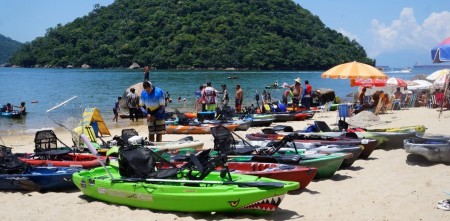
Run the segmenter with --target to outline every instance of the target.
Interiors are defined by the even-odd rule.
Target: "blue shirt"
[[[164,109],[165,103],[165,98],[164,93],[160,88],[156,87],[154,87],[154,89],[149,93],[145,90],[142,91],[140,98],[139,105],[141,106],[145,106],[148,112],[148,110],[152,113],[150,113],[158,119],[164,119],[165,117],[165,113]],[[158,109],[160,111],[152,112]]]

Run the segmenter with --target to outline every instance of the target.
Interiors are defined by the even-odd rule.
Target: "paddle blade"
[[[21,179],[22,180],[17,180],[18,183],[22,189],[30,191],[40,191],[41,189],[39,185],[32,181],[31,180]]]

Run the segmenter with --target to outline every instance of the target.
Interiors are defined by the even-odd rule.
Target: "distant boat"
[[[387,73],[411,73],[412,69],[410,68],[404,68],[400,70],[396,70],[392,69],[384,72]]]
[[[237,79],[239,77],[235,76],[228,76],[227,79]]]

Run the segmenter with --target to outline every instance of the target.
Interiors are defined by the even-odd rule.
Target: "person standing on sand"
[[[139,103],[140,109],[145,117],[146,115],[149,134],[149,141],[154,142],[155,140],[155,133],[156,135],[156,142],[162,141],[162,135],[165,134],[165,98],[163,90],[157,87],[153,87],[152,83],[148,81],[144,81],[143,86],[144,90],[142,91]]]
[[[208,111],[215,111],[216,107],[216,98],[218,91],[214,88],[211,86],[211,82],[208,81],[205,88],[202,91],[202,97],[205,102],[205,110]]]
[[[144,82],[147,81],[149,81],[149,78],[150,68],[148,65],[144,67]]]
[[[202,95],[203,85],[200,85],[198,89],[194,92],[195,98],[195,103],[194,108],[195,112],[199,112],[202,111]]]
[[[221,103],[224,106],[228,106],[229,101],[229,97],[227,88],[228,87],[224,84],[221,85],[222,89],[222,90],[223,91],[218,94],[222,94]]]
[[[235,108],[237,113],[241,112],[242,108],[243,96],[243,91],[240,85],[241,84],[237,84],[236,87],[235,104]]]
[[[302,102],[303,104],[306,108],[306,110],[310,110],[311,99],[312,87],[311,85],[310,85],[308,80],[305,80],[305,86],[304,90],[302,94]]]
[[[301,80],[302,79],[299,78],[295,79],[295,84],[289,87],[293,89],[292,92],[293,96],[292,98],[292,102],[293,110],[296,111],[299,106],[301,97],[302,97],[302,91]]]
[[[136,93],[135,95],[135,89],[131,87],[130,92],[127,96],[127,105],[129,109],[129,116],[131,121],[134,121],[135,118],[137,122],[138,121],[137,112],[138,114],[139,101],[139,97]]]
[[[118,114],[119,116],[118,112],[120,111],[120,105],[119,105],[122,98],[123,97],[117,97],[117,100],[114,105],[113,110],[114,115],[113,119],[113,123],[114,121],[117,122],[118,122]]]

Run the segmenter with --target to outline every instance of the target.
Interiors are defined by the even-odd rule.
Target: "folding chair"
[[[428,102],[427,107],[430,108],[436,108],[437,106],[436,100],[436,96],[433,94],[431,94],[428,99]]]

